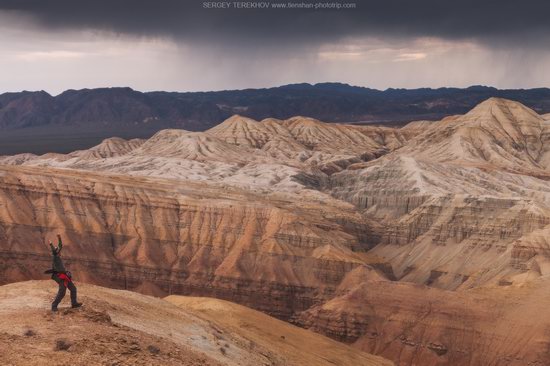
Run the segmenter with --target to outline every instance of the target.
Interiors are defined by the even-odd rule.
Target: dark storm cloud
[[[304,42],[321,43],[334,41],[347,36],[376,36],[413,37],[424,36],[457,39],[467,38],[494,44],[516,42],[535,43],[546,42],[550,37],[550,23],[547,18],[550,13],[550,2],[546,0],[525,0],[521,1],[493,0],[462,1],[444,0],[398,0],[356,1],[356,9],[327,10],[289,9],[205,9],[202,1],[190,0],[99,0],[87,1],[65,0],[0,0],[0,10],[10,10],[29,15],[42,26],[53,28],[82,28],[104,30],[146,36],[168,36],[188,41],[239,42],[250,42],[254,45],[263,44],[300,44]],[[340,3],[351,3],[355,0],[341,0]],[[305,0],[305,3],[326,2]]]

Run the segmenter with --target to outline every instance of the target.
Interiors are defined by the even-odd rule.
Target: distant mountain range
[[[273,88],[218,91],[212,92],[141,92],[126,88],[109,88],[68,90],[54,97],[43,91],[0,94],[0,128],[3,132],[0,142],[4,147],[0,153],[60,151],[64,152],[92,146],[104,138],[115,135],[127,138],[138,137],[148,137],[158,130],[166,128],[180,128],[193,131],[203,131],[220,123],[232,115],[238,114],[259,120],[269,117],[284,119],[299,115],[306,116],[329,122],[380,123],[398,125],[414,120],[431,119],[436,120],[448,115],[463,114],[482,101],[492,97],[501,97],[516,100],[532,108],[539,113],[550,113],[550,89],[504,90],[481,86],[474,86],[464,89],[455,88],[389,89],[383,91],[337,83],[293,84]],[[61,136],[71,136],[71,140],[63,142],[56,141]]]

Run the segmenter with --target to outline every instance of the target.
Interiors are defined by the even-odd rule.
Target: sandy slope
[[[282,364],[307,366],[326,365],[385,365],[390,363],[382,359],[360,353],[350,346],[347,350],[342,346],[327,338],[314,336],[310,332],[274,318],[268,317],[262,313],[231,302],[209,298],[173,296],[164,299],[201,318],[206,319],[227,332],[240,334],[245,340],[258,346],[268,348],[271,352],[271,357],[278,360]]]
[[[240,329],[229,324],[215,322],[203,316],[195,316],[196,307],[204,302],[206,308],[234,308],[233,304],[209,299],[192,299],[193,309],[177,306],[163,300],[126,291],[114,290],[79,283],[80,299],[86,304],[83,308],[74,310],[61,305],[59,313],[52,314],[48,309],[50,300],[55,293],[55,284],[51,281],[29,281],[0,286],[0,362],[5,365],[76,365],[80,364],[97,365],[236,365],[331,365],[335,363],[341,365],[391,365],[388,361],[353,349],[324,337],[274,320],[265,315],[242,308],[240,312],[231,313],[235,317],[244,317],[243,322],[250,322],[249,313],[254,314],[257,324],[280,324],[280,334],[288,336],[287,343],[275,345],[265,342],[261,335],[257,337],[247,329]],[[302,339],[306,345],[311,345],[310,352],[302,355],[298,345],[289,343]],[[312,354],[322,355],[313,359]],[[308,363],[312,358],[315,363]]]

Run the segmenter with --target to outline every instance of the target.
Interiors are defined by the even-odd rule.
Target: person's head
[[[52,255],[56,256],[60,256],[61,248],[60,250],[59,246],[55,247],[51,241],[49,242],[52,253]]]

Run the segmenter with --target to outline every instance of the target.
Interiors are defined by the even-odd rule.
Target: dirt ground
[[[0,286],[0,365],[182,365],[186,366],[213,365],[248,365],[252,366],[269,365],[311,365],[312,344],[318,347],[315,365],[389,365],[385,360],[354,349],[314,333],[290,325],[253,310],[236,312],[224,302],[217,304],[233,312],[227,323],[196,309],[202,300],[207,308],[212,308],[218,300],[196,298],[186,306],[181,300],[176,305],[164,300],[127,291],[115,290],[84,284],[78,284],[79,298],[84,304],[82,308],[70,309],[68,293],[57,313],[50,312],[50,304],[56,292],[56,285],[51,281],[27,281]],[[273,342],[258,331],[251,332],[251,323],[264,324],[281,340]],[[236,323],[235,318],[242,317],[248,318]]]

